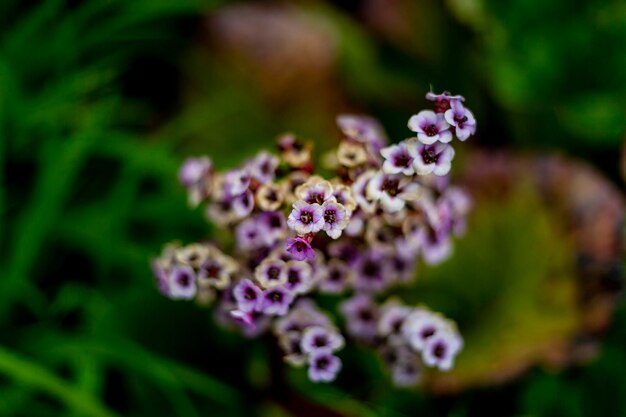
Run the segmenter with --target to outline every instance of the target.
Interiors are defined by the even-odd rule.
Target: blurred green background
[[[394,142],[407,137],[406,119],[427,105],[422,96],[431,88],[463,94],[478,120],[478,136],[457,148],[464,177],[489,166],[489,159],[472,159],[475,149],[512,155],[542,155],[555,152],[593,164],[609,194],[575,191],[582,208],[613,198],[621,208],[620,148],[626,137],[626,5],[620,0],[510,0],[380,0],[325,2],[236,2],[201,0],[1,0],[0,13],[0,416],[391,416],[626,416],[626,307],[614,296],[622,290],[621,209],[613,227],[598,242],[611,241],[599,290],[585,285],[588,269],[581,267],[579,234],[530,179],[515,177],[505,193],[479,191],[467,235],[456,243],[456,257],[439,267],[421,271],[416,287],[403,293],[408,301],[424,302],[458,320],[468,345],[453,376],[432,379],[424,390],[395,390],[372,353],[354,346],[341,353],[345,367],[337,383],[323,387],[306,381],[305,373],[278,365],[269,340],[250,341],[214,326],[211,311],[162,298],[155,289],[148,263],[166,241],[197,241],[212,233],[200,209],[190,211],[175,173],[186,155],[206,153],[222,168],[232,166],[258,149],[270,146],[277,134],[290,130],[312,139],[323,151],[337,142],[333,116],[342,111],[368,112],[380,118]],[[589,313],[588,291],[601,294],[599,318]],[[567,180],[551,187],[557,191],[571,186]]]

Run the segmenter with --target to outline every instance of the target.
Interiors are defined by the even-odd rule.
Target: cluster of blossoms
[[[206,204],[207,217],[217,225],[231,232],[220,244],[210,241],[182,246],[175,243],[167,245],[153,264],[159,290],[169,298],[192,300],[204,305],[216,304],[216,317],[223,324],[239,326],[246,335],[253,337],[272,329],[288,363],[295,366],[307,365],[311,381],[333,381],[342,366],[336,352],[344,346],[344,338],[329,317],[316,307],[312,298],[315,294],[346,295],[350,297],[340,305],[347,333],[352,338],[378,349],[391,370],[395,383],[402,386],[416,384],[424,365],[445,371],[451,368],[463,343],[454,323],[422,307],[408,307],[394,300],[376,304],[387,289],[414,280],[419,259],[430,265],[442,262],[452,253],[451,236],[463,234],[470,201],[465,192],[449,184],[449,173],[454,152],[450,143],[454,137],[464,141],[475,132],[476,122],[471,112],[463,106],[464,97],[428,93],[426,98],[435,102],[435,111],[423,110],[409,119],[408,127],[417,135],[390,146],[380,125],[370,117],[340,116],[337,120],[343,136],[339,146],[325,161],[337,174],[329,180],[315,174],[310,147],[289,133],[278,139],[278,156],[263,151],[239,167],[223,173],[216,172],[209,157],[189,158],[179,172],[180,181],[187,188],[190,205]]]

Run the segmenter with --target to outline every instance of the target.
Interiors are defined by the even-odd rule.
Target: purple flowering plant
[[[397,144],[389,144],[380,124],[370,117],[342,115],[337,120],[343,139],[329,159],[336,176],[326,179],[315,173],[311,147],[290,134],[280,137],[276,155],[263,151],[240,166],[220,174],[206,155],[185,160],[178,177],[188,192],[190,205],[205,204],[208,219],[231,233],[233,242],[208,242],[187,244],[170,243],[152,263],[159,290],[167,297],[215,306],[217,322],[238,328],[250,338],[272,332],[289,365],[308,367],[308,377],[315,382],[331,382],[343,367],[339,352],[347,341],[331,317],[314,303],[316,293],[346,298],[338,305],[347,339],[376,349],[398,387],[418,384],[425,366],[448,372],[464,343],[455,323],[423,306],[409,306],[394,298],[384,300],[388,289],[414,280],[418,259],[433,266],[452,255],[452,236],[464,233],[465,218],[472,203],[463,190],[450,184],[449,175],[455,153],[451,143],[455,137],[462,142],[476,132],[476,120],[460,95],[427,93],[426,98],[434,103],[434,110],[422,110],[410,118],[407,126],[415,135]]]

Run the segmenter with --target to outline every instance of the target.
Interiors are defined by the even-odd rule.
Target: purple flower
[[[417,115],[413,115],[408,122],[409,129],[417,133],[417,139],[424,144],[432,144],[438,141],[446,144],[452,140],[452,132],[449,130],[450,126],[446,121],[443,115],[427,110],[422,110]]]
[[[237,303],[237,308],[241,311],[246,313],[254,311],[260,308],[261,301],[263,294],[262,290],[249,279],[244,279],[235,286],[233,290],[233,295]]]
[[[411,312],[411,308],[395,303],[388,303],[381,308],[381,313],[377,328],[378,328],[378,334],[385,337],[392,336],[399,337],[402,333],[402,329],[405,321]]]
[[[377,323],[379,315],[378,307],[369,296],[362,294],[358,294],[340,304],[340,310],[344,317],[348,333],[355,338],[368,340],[373,338],[377,332]]]
[[[464,141],[470,136],[474,134],[476,130],[476,121],[471,111],[465,108],[460,101],[451,101],[451,108],[445,112],[444,117],[449,124],[455,127],[455,133],[459,140]]]
[[[349,217],[344,206],[338,203],[334,197],[332,197],[324,202],[322,206],[324,223],[323,225],[323,229],[329,237],[336,239],[340,237],[343,230],[347,225],[349,221]]]
[[[386,174],[396,174],[413,175],[414,171],[413,164],[413,157],[410,153],[405,142],[398,143],[400,144],[390,146],[381,150],[381,154],[385,159],[382,169]]]
[[[235,231],[235,235],[238,248],[244,250],[254,250],[266,246],[270,244],[268,233],[265,224],[261,223],[257,218],[251,218],[245,220],[236,227]]]
[[[324,225],[324,220],[322,206],[316,203],[310,204],[303,201],[298,201],[293,204],[293,209],[288,218],[288,226],[293,230],[300,235],[305,235],[311,233],[315,233],[321,230]]]
[[[270,288],[264,291],[260,307],[260,311],[267,315],[274,315],[281,316],[286,314],[291,304],[294,300],[294,294],[284,287],[276,287],[274,288]]]
[[[444,229],[437,230],[432,227],[427,227],[421,232],[422,240],[421,248],[423,260],[430,265],[436,265],[447,259],[452,254],[452,247],[449,232]]]
[[[279,159],[275,156],[265,151],[261,152],[247,164],[250,175],[260,183],[263,184],[273,181],[275,176],[276,169],[279,163]]]
[[[195,274],[192,268],[188,266],[176,266],[171,268],[168,277],[168,286],[169,290],[168,292],[171,299],[191,299],[195,296],[197,291],[196,278]]]
[[[304,330],[301,342],[301,347],[302,351],[308,354],[312,354],[317,351],[328,351],[333,352],[342,348],[345,342],[343,337],[336,330],[320,326],[311,326]]]
[[[435,94],[429,91],[426,95],[426,99],[432,101],[436,101],[436,113],[444,113],[451,107],[451,103],[458,102],[462,102],[465,100],[463,96],[457,95],[453,96],[448,92],[444,92],[440,94]]]
[[[286,251],[292,256],[294,260],[302,261],[307,260],[311,260],[315,258],[315,252],[312,248],[309,242],[304,238],[297,236],[288,239],[286,245]]]
[[[250,187],[251,178],[249,170],[245,169],[236,169],[227,172],[224,176],[223,183],[223,192],[225,197],[228,198],[234,197],[240,195],[246,191]]]
[[[255,269],[254,274],[256,281],[264,288],[271,288],[281,286],[287,282],[286,263],[280,259],[267,258],[260,263]]]
[[[293,260],[286,262],[286,268],[287,282],[284,286],[295,294],[303,294],[308,292],[311,288],[313,284],[312,269],[311,265],[305,262]]]
[[[182,185],[188,188],[197,184],[207,177],[212,172],[213,166],[211,159],[205,156],[201,157],[189,158],[185,160],[179,171],[179,179]]]
[[[309,356],[309,364],[308,375],[310,380],[314,382],[330,382],[336,379],[336,377],[341,368],[341,360],[337,357],[333,355],[331,351],[327,350],[317,350]]]
[[[444,331],[430,337],[424,347],[422,353],[422,359],[425,365],[438,368],[442,371],[447,371],[451,369],[454,363],[454,359],[463,347],[463,341],[460,335],[453,331]]]
[[[435,336],[441,332],[448,331],[449,325],[442,317],[431,312],[425,309],[418,308],[406,317],[402,328],[402,332],[409,345],[415,350],[419,351],[423,350],[430,338]]]
[[[339,259],[330,259],[326,268],[318,285],[319,290],[323,293],[338,294],[346,290],[353,281],[353,273],[346,263],[345,263]]]
[[[444,176],[449,173],[451,166],[451,162],[455,154],[454,149],[449,145],[441,143],[435,143],[431,145],[421,144],[416,143],[415,146],[410,148],[414,158],[413,164],[416,172],[419,175],[423,175],[434,174],[438,176]]]
[[[231,203],[232,207],[232,211],[234,215],[237,219],[241,219],[247,217],[253,211],[254,207],[254,196],[252,192],[248,191],[244,191],[243,193],[233,198]]]

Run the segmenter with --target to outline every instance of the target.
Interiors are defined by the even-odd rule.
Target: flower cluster
[[[272,329],[288,363],[297,366],[308,364],[308,375],[312,381],[333,381],[342,366],[337,353],[344,345],[344,338],[329,318],[316,307],[312,298],[315,294],[350,295],[340,306],[348,335],[379,350],[398,385],[411,385],[418,381],[423,365],[449,370],[462,346],[462,339],[452,322],[422,307],[411,308],[392,300],[378,304],[387,289],[414,280],[419,260],[430,265],[440,263],[451,255],[452,236],[464,233],[466,216],[470,208],[470,199],[464,191],[449,184],[449,173],[455,153],[450,143],[454,137],[464,141],[475,132],[476,122],[461,96],[428,93],[426,98],[434,102],[435,111],[424,110],[411,117],[408,126],[416,135],[392,146],[378,122],[368,117],[345,115],[336,119],[343,137],[338,148],[324,159],[336,175],[328,180],[315,173],[311,146],[288,134],[278,138],[278,155],[262,152],[235,169],[218,173],[208,156],[185,160],[179,174],[180,183],[187,188],[191,206],[205,204],[207,217],[216,225],[229,231],[232,239],[186,245],[168,244],[153,264],[158,287],[164,295],[173,299],[194,300],[203,305],[216,304],[216,319],[222,323],[240,327],[246,335],[253,337]]]

